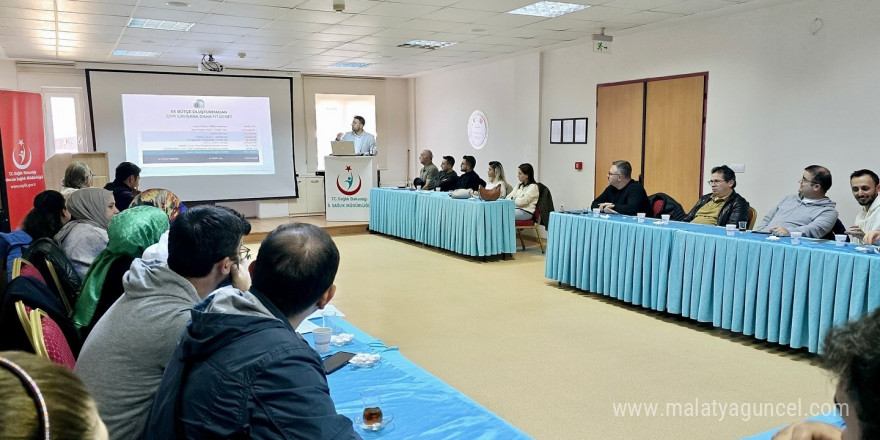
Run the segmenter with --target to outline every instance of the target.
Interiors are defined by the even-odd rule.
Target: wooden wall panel
[[[641,172],[644,95],[644,82],[598,87],[597,98],[595,172],[595,196],[599,195],[608,186],[607,173],[612,162],[616,160],[627,160],[633,165],[633,177],[637,178]]]
[[[645,189],[649,195],[659,192],[667,193],[680,203],[686,212],[695,204],[700,195],[701,184],[703,112],[704,102],[704,75],[647,82],[645,138],[645,164],[644,177]]]

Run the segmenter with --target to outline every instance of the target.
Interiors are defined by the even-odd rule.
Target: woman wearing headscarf
[[[72,193],[67,202],[67,208],[72,218],[55,236],[55,240],[59,245],[67,258],[71,261],[80,277],[85,276],[92,262],[100,252],[106,248],[108,243],[107,228],[111,218],[119,212],[116,208],[112,192],[101,188],[84,188]]]
[[[178,214],[186,211],[186,207],[174,193],[167,189],[155,188],[143,191],[134,198],[129,206],[154,206],[164,211],[168,217],[169,222],[173,221]],[[158,242],[145,250],[142,257],[145,260],[158,260],[167,262],[168,256],[168,230],[160,238]]]
[[[106,311],[123,294],[122,278],[135,258],[140,258],[146,248],[158,242],[160,236],[170,228],[168,218],[163,211],[152,206],[137,206],[124,211],[111,220],[107,230],[109,243],[93,262],[83,282],[83,286],[76,303],[73,318],[75,326],[82,329],[83,340]]]

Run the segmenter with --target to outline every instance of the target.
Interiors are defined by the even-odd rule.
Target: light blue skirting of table
[[[606,219],[580,215],[552,213],[550,219],[547,259],[545,271],[547,277],[581,289],[610,296],[634,304],[679,315],[768,341],[821,353],[824,336],[831,327],[861,317],[880,306],[880,255],[856,252],[854,244],[838,248],[831,242],[803,242],[795,247],[787,237],[772,243],[767,235],[737,232],[731,237],[720,227],[673,222],[669,225],[654,225],[652,219],[641,225],[632,217],[616,216]]]
[[[327,376],[331,395],[338,413],[347,416],[353,421],[362,413],[363,407],[360,392],[367,388],[379,388],[382,392],[382,408],[384,414],[393,414],[394,420],[380,432],[365,432],[355,425],[355,430],[366,440],[374,438],[391,439],[458,439],[513,440],[530,438],[524,433],[471,399],[408,360],[393,347],[389,348],[381,341],[370,336],[342,319],[337,318],[337,324],[344,332],[356,335],[353,343],[340,347],[334,347],[331,352],[344,351],[355,353],[378,353],[382,360],[375,368],[359,369],[349,365]],[[311,333],[304,338],[313,345]],[[318,325],[321,320],[312,320]]]
[[[501,200],[489,202],[473,199],[452,199],[447,193],[380,188],[372,188],[371,192],[370,229],[381,233],[411,240],[470,256],[486,256],[517,252],[513,201]]]

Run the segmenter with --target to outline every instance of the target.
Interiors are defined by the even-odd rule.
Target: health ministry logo
[[[347,185],[345,190],[343,188],[340,179],[341,175],[337,175],[337,182],[336,182],[338,190],[343,194],[347,196],[351,196],[354,195],[360,191],[362,184],[361,178],[357,174],[357,186],[352,191],[352,187],[354,184],[354,180],[355,178],[350,165],[347,165],[345,171],[349,172],[348,173],[348,177],[343,181]]]
[[[198,99],[193,103],[193,107],[196,109],[200,109],[205,108],[205,101],[202,99]]]
[[[12,154],[12,158],[14,166],[20,170],[24,170],[30,167],[32,160],[32,154],[28,147],[25,146],[23,139],[19,139],[18,143],[13,149]]]

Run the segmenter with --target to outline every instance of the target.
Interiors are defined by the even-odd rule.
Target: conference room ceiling
[[[592,6],[554,19],[512,14],[508,12],[530,4],[532,0],[345,0],[345,12],[333,12],[333,0],[0,0],[0,59],[45,62],[92,62],[196,67],[204,54],[212,54],[226,68],[294,71],[316,74],[398,77],[450,67],[589,39],[604,27],[607,34],[617,35],[792,1],[794,0],[573,0],[569,2]],[[165,30],[128,27],[131,18],[196,23],[187,31]],[[439,50],[397,47],[412,40],[455,42]],[[115,51],[150,52],[153,56],[114,55]],[[344,62],[370,64],[362,68],[333,66]]]

